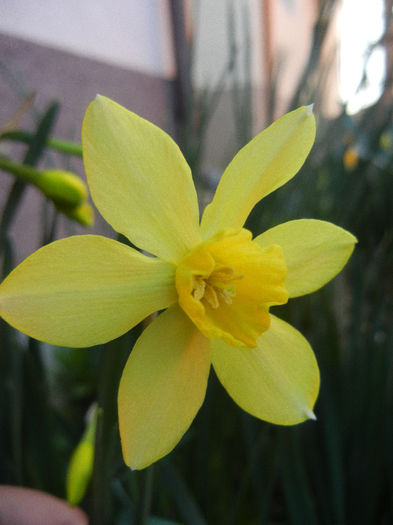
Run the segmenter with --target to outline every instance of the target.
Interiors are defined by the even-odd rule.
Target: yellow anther
[[[234,289],[230,288],[227,289],[222,289],[217,290],[217,292],[220,298],[223,299],[224,302],[229,305],[232,304],[232,297],[236,297],[236,293]]]
[[[220,305],[220,300],[229,305],[232,304],[232,297],[235,297],[236,293],[235,287],[230,283],[234,280],[238,280],[242,278],[242,275],[235,275],[234,269],[230,267],[217,265],[218,269],[214,269],[210,276],[204,278],[201,274],[194,277],[194,281],[192,294],[195,299],[201,301],[206,301],[213,309],[217,309]]]
[[[219,302],[217,294],[216,289],[207,282],[205,290],[205,294],[203,298],[213,309],[217,309],[219,306]]]
[[[205,293],[206,283],[202,276],[196,276],[195,279],[194,284],[193,295],[196,300],[201,300],[203,297]]]

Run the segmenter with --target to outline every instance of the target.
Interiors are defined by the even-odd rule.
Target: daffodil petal
[[[35,338],[52,344],[76,347],[84,347],[106,342],[121,335],[153,312],[173,304],[176,300],[174,281],[174,267],[169,263],[143,255],[131,248],[113,240],[93,235],[71,237],[54,242],[36,251],[10,273],[0,286],[0,314],[7,322],[23,332]]]
[[[175,142],[164,132],[154,125],[105,97],[99,95],[88,107],[83,121],[82,134],[83,157],[89,187],[95,204],[103,216],[115,230],[123,234],[140,248],[169,261],[176,261],[191,247],[200,242],[198,201],[189,167]]]
[[[120,433],[124,459],[132,469],[142,469],[170,452],[179,441],[190,425],[204,400],[210,366],[210,352],[209,341],[196,328],[179,307],[172,307],[157,318],[146,328],[133,349],[124,369],[120,384],[118,401]]]
[[[257,418],[276,424],[287,425],[297,424],[309,418],[315,418],[312,410],[318,394],[319,386],[319,370],[312,349],[306,340],[295,328],[272,315],[270,328],[259,337],[257,341],[258,346],[254,349],[235,348],[228,345],[221,340],[217,340],[212,343],[212,363],[219,379],[229,394],[240,407]]]
[[[280,245],[283,250],[284,256],[288,271],[285,282],[285,286],[291,298],[314,292],[338,274],[345,265],[353,251],[356,239],[351,233],[329,222],[310,219],[302,219],[286,222],[268,230],[253,240],[262,247],[266,247],[272,244]]]
[[[220,181],[215,195],[212,201],[206,208],[201,221],[201,229],[203,238],[207,238],[224,228],[238,228],[242,227],[250,212],[257,202],[284,184],[296,174],[303,164],[313,144],[315,137],[315,119],[310,106],[300,108],[283,116],[258,135],[237,153],[226,169]]]

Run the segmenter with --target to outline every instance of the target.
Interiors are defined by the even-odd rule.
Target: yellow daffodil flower
[[[224,172],[213,199],[204,212],[200,224],[197,198],[189,167],[176,144],[161,129],[101,95],[88,107],[82,127],[83,156],[89,187],[96,206],[112,227],[153,258],[114,240],[94,235],[76,236],[56,241],[38,250],[15,269],[0,285],[0,312],[5,320],[28,335],[55,345],[83,347],[104,343],[121,335],[154,312],[165,309],[143,332],[131,353],[122,375],[119,390],[119,419],[123,453],[126,463],[135,469],[143,468],[170,452],[188,429],[204,399],[211,363],[223,386],[238,405],[255,417],[277,424],[290,425],[315,417],[312,411],[319,390],[319,372],[311,346],[296,329],[270,313],[269,307],[286,303],[288,299],[313,292],[330,280],[342,269],[352,252],[356,239],[348,232],[330,223],[317,220],[293,220],[277,226],[254,238],[242,225],[256,203],[291,179],[301,167],[315,139],[315,120],[310,107],[302,107],[282,117],[257,136],[236,155]]]

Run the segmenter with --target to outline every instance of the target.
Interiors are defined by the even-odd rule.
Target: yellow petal
[[[353,235],[345,230],[329,222],[309,219],[302,219],[287,222],[272,228],[255,238],[255,242],[262,247],[266,247],[274,243],[281,246],[288,270],[285,285],[290,297],[296,297],[313,292],[321,287],[338,274],[347,262],[357,241]]]
[[[203,238],[207,238],[224,228],[238,228],[242,227],[250,212],[257,202],[284,184],[294,176],[303,164],[313,144],[315,137],[315,120],[310,106],[300,108],[283,116],[262,132],[238,152],[226,169],[220,181],[215,195],[212,202],[207,206],[202,218],[201,226]]]
[[[169,261],[175,261],[200,240],[198,202],[189,167],[178,147],[168,135],[156,126],[124,108],[107,98],[99,96],[89,106],[86,112],[82,128],[83,157],[89,187],[95,204],[103,216],[115,230],[125,235],[138,247]]]
[[[288,425],[299,423],[309,418],[315,418],[312,411],[319,389],[319,370],[312,349],[306,340],[295,328],[272,315],[270,328],[257,339],[258,347],[254,349],[233,348],[220,340],[212,341],[212,363],[219,379],[229,394],[240,407],[254,416],[266,421],[277,424]]]
[[[210,355],[209,342],[195,327],[179,307],[173,307],[162,314],[149,325],[137,342],[124,369],[119,388],[119,421],[123,455],[126,463],[133,469],[142,469],[170,452],[179,441],[190,425],[204,400],[210,366]]]
[[[151,313],[168,306],[176,301],[173,266],[161,260],[144,256],[133,249],[113,240],[93,235],[71,237],[54,242],[36,251],[10,273],[0,286],[0,314],[7,322],[28,335],[52,344],[76,347],[84,347],[106,342],[123,334]]]

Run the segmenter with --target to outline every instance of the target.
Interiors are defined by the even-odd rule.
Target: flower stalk
[[[66,154],[82,157],[82,150],[81,145],[68,141],[60,140],[52,137],[48,137],[45,142],[45,146],[53,150]],[[9,140],[15,142],[19,142],[27,144],[31,144],[34,138],[34,134],[30,132],[22,130],[11,130],[9,131],[5,131],[0,134],[0,140]]]
[[[30,166],[22,164],[18,164],[0,155],[0,169],[14,175],[20,180],[30,183],[37,187],[46,196],[60,205],[74,207],[79,205],[87,198],[88,194],[86,187],[80,178],[71,172],[60,170],[38,170]]]

